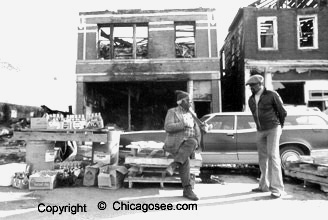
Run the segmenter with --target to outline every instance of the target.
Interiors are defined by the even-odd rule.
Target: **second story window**
[[[258,41],[258,48],[261,50],[277,50],[278,48],[277,26],[277,18],[275,17],[258,17],[257,21]]]
[[[318,35],[317,20],[317,16],[315,15],[310,15],[312,16],[306,15],[301,15],[303,16],[298,16],[298,22],[297,26],[298,32],[298,48],[301,49],[314,49],[318,48]]]
[[[98,57],[101,59],[130,59],[147,58],[148,54],[148,28],[147,24],[107,24],[103,25],[99,25],[98,44]]]
[[[191,58],[195,57],[195,22],[175,22],[175,39],[176,57],[179,58]]]

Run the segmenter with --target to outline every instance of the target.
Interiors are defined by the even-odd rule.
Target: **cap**
[[[252,84],[263,83],[264,81],[264,80],[263,76],[259,75],[254,75],[252,76],[247,80],[246,85]]]
[[[175,93],[177,96],[177,101],[181,100],[185,98],[189,97],[189,93],[179,90],[176,90]]]

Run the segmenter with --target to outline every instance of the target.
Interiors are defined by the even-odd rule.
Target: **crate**
[[[56,171],[40,171],[29,176],[29,190],[50,190],[55,188],[56,186],[56,181],[58,172]]]
[[[13,176],[12,187],[20,189],[28,189],[29,185],[29,181],[27,176],[26,173],[24,173],[18,172],[20,173],[15,173],[15,174],[14,178]]]
[[[104,189],[118,189],[122,187],[124,180],[125,175],[128,172],[126,168],[122,166],[106,166],[101,168],[101,171],[98,176],[98,187]]]
[[[38,117],[36,118],[31,118],[30,121],[30,125],[31,129],[48,129],[49,126],[47,118]]]

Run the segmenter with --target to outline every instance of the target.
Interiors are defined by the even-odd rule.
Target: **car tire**
[[[290,161],[294,161],[299,159],[301,155],[305,155],[304,151],[299,147],[293,145],[289,145],[284,147],[280,150],[281,164],[282,168],[284,168],[286,167],[286,163]]]

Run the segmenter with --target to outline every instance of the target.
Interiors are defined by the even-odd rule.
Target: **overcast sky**
[[[20,70],[9,75],[0,68],[1,83],[0,88],[0,101],[20,100],[18,102],[28,102],[32,105],[37,105],[41,102],[53,103],[53,101],[47,101],[47,99],[53,99],[57,96],[65,96],[65,94],[75,93],[75,89],[71,85],[75,80],[75,69],[77,37],[78,12],[111,10],[114,11],[118,9],[172,9],[195,8],[201,7],[206,8],[215,8],[217,12],[218,39],[220,47],[221,46],[227,33],[227,30],[239,8],[245,7],[256,0],[232,0],[228,1],[212,0],[182,0],[178,1],[174,0],[157,1],[143,0],[121,0],[119,1],[108,0],[0,0],[0,26],[1,30],[0,39],[0,61],[4,61],[9,62]],[[57,86],[49,87],[47,82],[57,82],[60,91],[43,93],[48,95],[47,97],[39,95],[34,102],[29,101],[30,97],[41,91],[57,90]],[[61,105],[57,104],[53,106],[59,107],[66,106],[74,101],[75,97],[67,96],[67,101],[63,101]],[[19,81],[13,86],[7,84],[3,86],[3,82],[7,80],[11,81],[13,78]],[[16,87],[20,90],[30,88],[23,94],[19,93]],[[8,89],[15,89],[8,96]],[[38,80],[38,86],[35,86]],[[65,91],[62,91],[64,86]]]

